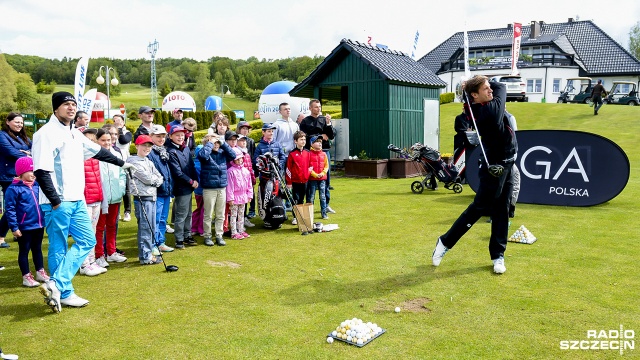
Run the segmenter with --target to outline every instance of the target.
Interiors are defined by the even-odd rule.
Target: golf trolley
[[[441,157],[438,151],[420,143],[416,143],[410,147],[410,152],[404,149],[401,149],[392,144],[388,145],[388,149],[393,152],[399,154],[401,158],[410,159],[419,164],[422,173],[426,173],[425,178],[421,181],[414,181],[411,185],[411,191],[416,194],[422,193],[425,188],[436,190],[438,186],[436,180],[443,181],[445,189],[451,190],[455,193],[461,193],[463,189],[458,173],[455,167],[444,162]]]

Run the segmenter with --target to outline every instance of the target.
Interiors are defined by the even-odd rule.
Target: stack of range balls
[[[516,230],[514,234],[508,239],[508,241],[513,242],[531,244],[537,240],[537,238],[523,225],[521,225],[518,230]]]
[[[336,338],[351,344],[362,345],[379,335],[384,331],[377,324],[369,322],[365,323],[360,319],[354,318],[352,319],[348,319],[344,321],[335,329],[327,339],[327,343],[332,343],[334,338]]]

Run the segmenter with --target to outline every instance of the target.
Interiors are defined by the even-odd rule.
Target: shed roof
[[[402,52],[377,47],[343,38],[340,43],[307,78],[293,88],[290,92],[291,96],[302,92],[306,93],[310,90],[306,88],[317,85],[347,56],[352,53],[359,58],[379,74],[382,79],[395,82],[408,84],[423,87],[445,87],[446,83],[442,80],[430,70],[420,63],[412,59],[406,54]]]
[[[530,39],[531,26],[522,25],[522,33],[521,46],[530,46],[535,44],[556,46],[566,53],[575,55],[576,62],[581,65],[586,72],[590,74],[606,75],[640,73],[640,61],[591,21],[573,21],[551,24],[541,23],[540,36]],[[418,61],[434,72],[438,72],[443,62],[447,61],[463,47],[463,32],[458,32],[445,41],[421,58]],[[514,31],[509,27],[504,28],[472,31],[468,31],[469,48],[488,48],[500,46],[510,46]]]

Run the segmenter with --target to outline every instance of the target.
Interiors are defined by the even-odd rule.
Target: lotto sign
[[[575,131],[553,130],[525,130],[516,132],[518,143],[518,155],[516,164],[521,174],[521,190],[517,202],[524,203],[569,206],[591,206],[606,202],[616,197],[625,187],[630,177],[630,165],[628,157],[620,147],[609,139],[590,133]],[[467,179],[471,188],[476,191],[479,185],[478,162],[483,153],[476,147],[467,162]]]

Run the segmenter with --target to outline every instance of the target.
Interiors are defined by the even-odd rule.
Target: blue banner
[[[628,157],[620,147],[610,140],[599,135],[584,132],[559,130],[525,130],[516,132],[519,147],[517,160],[515,165],[519,168],[521,176],[521,190],[517,202],[522,203],[567,206],[591,206],[609,201],[622,192],[628,182],[630,174],[630,165]],[[471,188],[476,191],[479,185],[478,168],[482,152],[476,148],[467,161],[467,179]]]

